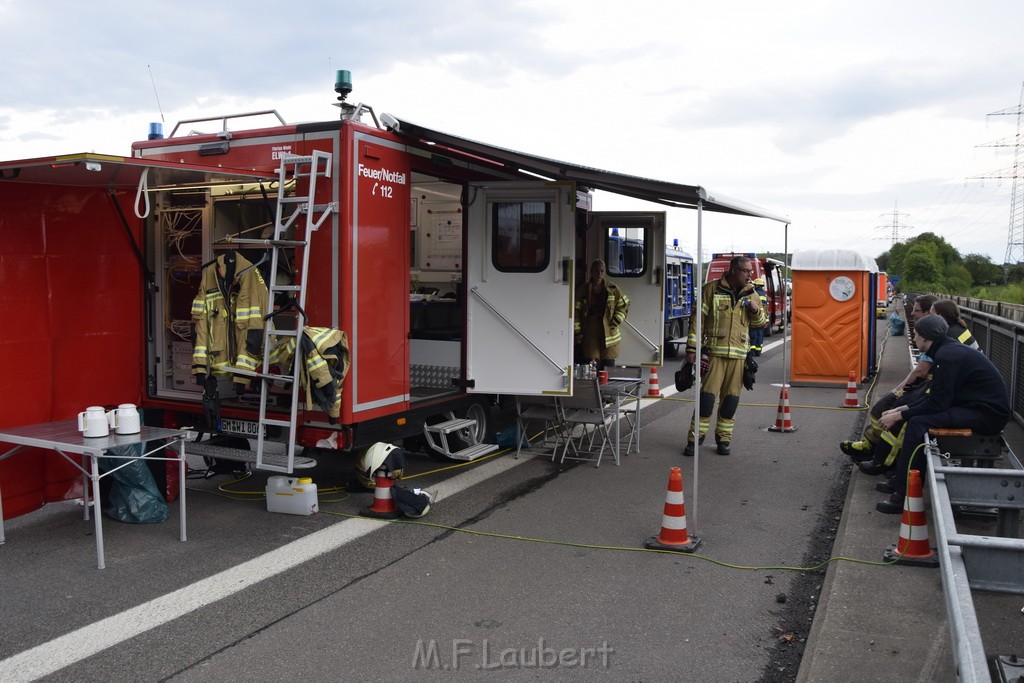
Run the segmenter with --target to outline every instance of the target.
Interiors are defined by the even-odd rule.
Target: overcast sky
[[[850,248],[874,257],[890,247],[896,218],[902,239],[928,230],[941,235],[963,254],[982,252],[1001,264],[1007,247],[1012,179],[973,179],[1013,171],[1014,148],[981,147],[1000,140],[1014,144],[1018,117],[985,115],[1018,108],[1024,76],[1024,3],[1019,0],[753,1],[728,2],[437,0],[370,2],[162,1],[0,0],[0,158],[6,160],[88,151],[129,156],[131,141],[146,138],[149,122],[164,120],[167,133],[178,120],[275,108],[287,122],[336,119],[334,72],[348,68],[355,83],[350,100],[453,134],[574,163],[709,188],[789,217],[788,250]],[[784,231],[780,224],[762,220],[707,215],[703,233],[703,250],[783,251]],[[697,249],[694,212],[671,211],[668,232],[691,251]],[[599,210],[655,208],[612,195],[597,196]]]

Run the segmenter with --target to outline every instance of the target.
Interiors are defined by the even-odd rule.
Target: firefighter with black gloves
[[[710,425],[716,397],[719,403],[715,432],[718,455],[730,454],[735,412],[738,407],[751,330],[764,327],[767,322],[767,313],[751,281],[752,265],[750,258],[740,256],[731,260],[729,268],[723,277],[703,288],[701,306],[702,354],[702,384],[698,403],[699,415],[699,436],[695,438],[692,418],[683,455],[692,457],[695,452],[695,440],[702,444]],[[691,325],[686,350],[686,362],[696,362],[696,326]]]

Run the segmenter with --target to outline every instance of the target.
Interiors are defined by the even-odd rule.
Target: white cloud
[[[961,252],[980,251],[1002,261],[1008,228],[1009,184],[966,179],[1011,165],[1007,158],[975,146],[1015,133],[1014,119],[985,120],[985,113],[1016,106],[1023,77],[1024,45],[1019,39],[1024,6],[1015,0],[996,0],[968,5],[953,0],[774,2],[691,3],[650,0],[482,3],[471,0],[398,0],[385,4],[314,2],[172,2],[0,0],[1,61],[0,144],[7,159],[92,150],[128,154],[132,140],[145,138],[149,122],[166,117],[168,131],[180,119],[274,108],[290,121],[335,119],[334,70],[350,69],[356,86],[351,98],[422,124],[490,143],[625,173],[703,185],[791,216],[789,248],[857,248],[875,256],[888,246],[894,202],[914,230],[941,233]],[[764,221],[708,216],[705,248],[782,251],[782,230]],[[694,217],[688,212],[672,212],[669,231],[695,249]],[[620,197],[598,197],[598,209],[636,208]]]

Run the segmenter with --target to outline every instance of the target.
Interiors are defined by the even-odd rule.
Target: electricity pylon
[[[1024,189],[1021,185],[1022,173],[1024,173],[1024,103],[1024,84],[1022,84],[1020,100],[1017,106],[990,113],[988,116],[1016,115],[1017,119],[1017,130],[1014,138],[1002,140],[979,146],[996,147],[1015,147],[1013,166],[976,178],[1012,178],[1010,213],[1006,253],[1004,260],[1004,283],[1008,281],[1010,265],[1024,262],[1024,195]]]
[[[910,226],[900,223],[901,216],[905,217],[908,215],[898,213],[898,200],[895,200],[893,212],[891,213],[892,219],[891,225],[882,225],[876,226],[880,229],[884,229],[891,230],[891,246],[893,246],[901,241],[900,236],[900,231],[912,230],[914,226]],[[886,213],[880,215],[879,218],[883,218],[891,214]]]

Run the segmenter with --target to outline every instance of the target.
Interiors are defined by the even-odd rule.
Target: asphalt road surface
[[[768,432],[777,419],[781,366],[777,335],[768,339],[756,387],[742,396],[731,456],[717,456],[709,440],[695,459],[681,457],[693,391],[652,402],[642,411],[642,449],[614,463],[559,465],[538,452],[516,460],[507,454],[463,467],[412,455],[406,484],[432,489],[438,497],[428,517],[399,523],[353,518],[371,503],[372,494],[354,488],[349,461],[322,461],[311,473],[320,490],[320,513],[311,517],[268,513],[261,498],[266,472],[232,484],[227,476],[188,481],[188,542],[177,541],[177,507],[161,526],[134,526],[105,521],[106,570],[96,570],[92,527],[73,503],[57,504],[7,522],[0,560],[5,595],[0,608],[0,680],[132,681],[315,680],[650,680],[793,681],[825,572],[818,564],[829,554],[849,476],[849,465],[836,451],[835,442],[856,433],[862,411],[841,410],[844,389],[794,389],[791,394],[796,433]],[[643,542],[659,533],[671,467],[683,469],[689,533],[702,541],[694,555],[643,551]],[[662,388],[670,385],[675,363],[659,372]]]

